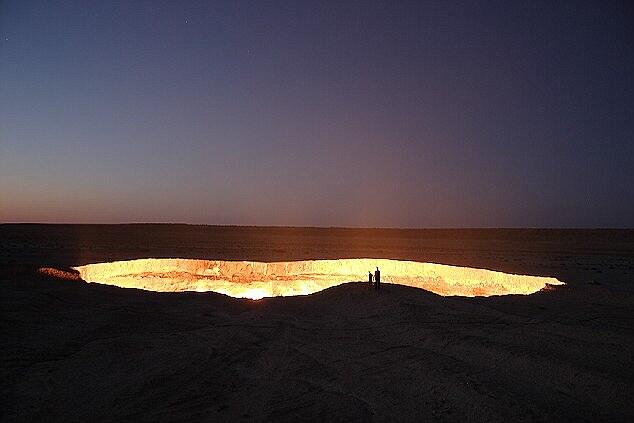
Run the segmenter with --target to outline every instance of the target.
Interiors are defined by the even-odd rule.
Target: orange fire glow
[[[445,296],[484,296],[514,294],[531,294],[551,285],[559,285],[563,283],[551,277],[517,275],[482,269],[452,266],[429,263],[381,259],[346,259],[261,263],[263,262],[194,260],[184,259],[141,259],[135,260],[93,264],[76,267],[83,280],[128,288],[135,288],[163,292],[195,291],[200,292],[212,291],[240,298],[260,299],[265,297],[303,295],[314,293],[350,281],[367,281],[368,271],[372,271],[378,266],[382,273],[382,281],[420,288]]]

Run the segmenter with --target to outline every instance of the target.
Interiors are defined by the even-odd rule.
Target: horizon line
[[[270,224],[266,225],[248,224],[217,224],[195,223],[173,222],[128,222],[106,223],[80,223],[58,222],[0,222],[0,226],[11,225],[19,225],[78,226],[142,226],[161,225],[165,226],[169,225],[174,226],[201,226],[223,228],[261,228],[294,229],[334,229],[357,230],[634,230],[634,227],[588,226],[554,226],[550,227],[546,226],[541,227],[531,226],[441,226],[417,227],[377,226],[376,227],[360,226],[331,226],[309,225],[305,226],[293,225],[278,225]]]

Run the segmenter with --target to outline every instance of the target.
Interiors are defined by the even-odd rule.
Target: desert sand
[[[632,421],[634,417],[634,231],[442,230],[372,230],[204,227],[172,225],[74,226],[0,225],[0,289],[2,325],[2,417],[4,421],[298,421]],[[368,257],[419,261],[554,278],[566,283],[530,294],[481,297],[441,296],[419,288],[385,284],[380,292],[371,291],[364,282],[349,282],[306,296],[242,299],[211,292],[152,292],[83,282],[71,268],[85,264],[150,257],[175,257],[212,260],[284,261]]]

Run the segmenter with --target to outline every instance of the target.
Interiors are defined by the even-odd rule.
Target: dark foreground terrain
[[[76,226],[0,225],[0,300],[2,347],[1,415],[4,421],[293,421],[302,420],[325,421],[632,421],[634,417],[634,231],[444,230],[438,231],[242,228],[218,228],[172,225]],[[386,284],[380,293],[368,290],[365,284],[350,283],[304,297],[240,300],[213,293],[156,293],[83,283],[71,274],[47,275],[36,271],[41,265],[65,269],[72,265],[141,257],[168,257],[261,260],[354,257],[396,258],[480,267],[517,273],[554,276],[567,283],[565,287],[532,295],[479,298],[441,297],[421,290]]]

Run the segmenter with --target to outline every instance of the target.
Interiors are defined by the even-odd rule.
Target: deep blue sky
[[[0,1],[0,222],[179,222],[229,224],[424,227],[447,226],[634,227],[634,8],[629,1],[423,2],[382,1],[282,2],[254,1]]]

